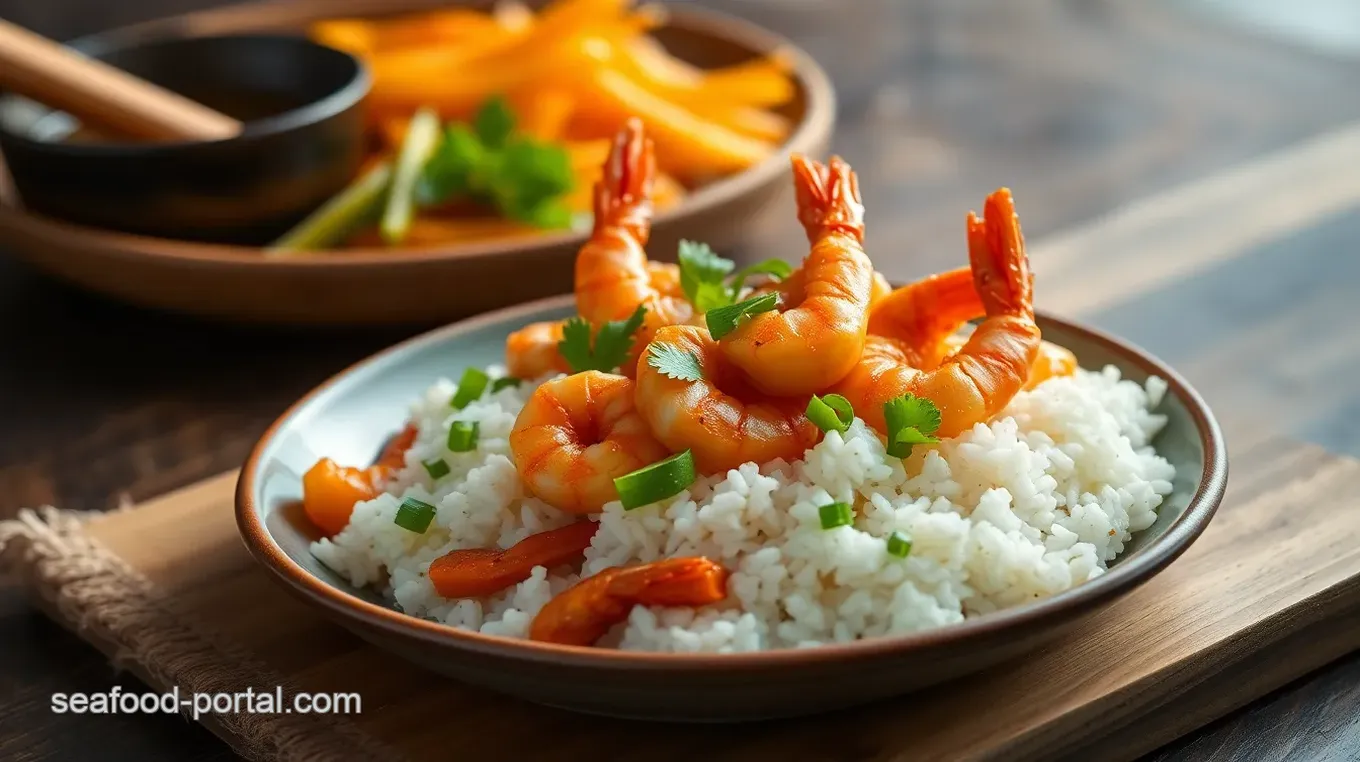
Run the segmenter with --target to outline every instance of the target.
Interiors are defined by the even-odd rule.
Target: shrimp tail
[[[1010,190],[1001,187],[986,198],[982,220],[970,211],[967,221],[969,253],[975,288],[987,315],[1018,315],[1033,316],[1033,282],[1023,237]]]
[[[792,160],[798,217],[806,232],[810,243],[829,233],[837,232],[851,235],[862,244],[864,236],[864,208],[862,203],[856,173],[838,156],[833,156],[826,166],[803,155],[794,155]]]
[[[603,168],[602,176],[594,187],[594,231],[597,235],[609,227],[625,229],[640,244],[645,245],[649,236],[653,213],[652,192],[657,172],[653,141],[645,135],[641,119],[630,118],[616,136],[609,156]]]

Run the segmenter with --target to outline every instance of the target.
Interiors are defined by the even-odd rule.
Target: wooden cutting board
[[[586,717],[506,698],[430,675],[351,636],[282,590],[254,564],[237,535],[232,510],[233,473],[127,510],[81,522],[60,513],[31,514],[4,527],[11,541],[5,566],[22,571],[45,610],[158,688],[188,691],[298,690],[358,692],[363,704],[359,715],[209,715],[201,720],[248,758],[321,759],[631,760],[954,759],[1132,759],[1360,646],[1360,507],[1354,497],[1360,462],[1278,438],[1233,454],[1228,497],[1203,537],[1161,575],[1045,650],[964,681],[865,708],[819,717],[737,726],[680,726]]]

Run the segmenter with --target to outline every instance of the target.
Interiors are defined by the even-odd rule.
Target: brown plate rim
[[[59,234],[115,247],[120,254],[235,267],[257,267],[278,270],[324,268],[340,269],[512,256],[549,248],[583,244],[589,231],[549,233],[508,240],[452,246],[431,245],[398,249],[365,248],[319,251],[287,256],[267,256],[264,248],[195,242],[118,232],[82,225],[30,212],[0,200],[0,219],[40,235]],[[793,61],[792,74],[806,96],[805,112],[790,135],[766,160],[700,188],[678,206],[655,215],[654,227],[707,212],[752,192],[782,175],[791,154],[808,151],[834,130],[837,98],[828,74],[805,50],[780,34],[746,20],[711,9],[668,5],[666,25],[731,42],[754,51],[779,52]],[[139,35],[193,36],[193,19],[251,7],[242,5],[134,25],[83,38],[138,39]],[[246,33],[245,24],[237,32]]]
[[[1179,557],[1202,532],[1217,510],[1226,489],[1228,466],[1226,444],[1222,431],[1203,397],[1179,374],[1136,344],[1069,320],[1038,311],[1037,318],[1077,334],[1168,383],[1167,392],[1183,400],[1192,418],[1205,455],[1199,485],[1185,510],[1155,542],[1124,559],[1100,577],[1048,598],[929,631],[800,649],[790,648],[732,654],[652,653],[551,644],[468,631],[414,617],[355,597],[319,579],[287,556],[264,525],[254,503],[256,472],[265,447],[296,413],[352,373],[422,344],[438,342],[502,321],[571,305],[571,295],[560,295],[490,312],[418,335],[353,364],[304,395],[271,424],[252,449],[239,475],[235,500],[236,521],[245,544],[255,558],[303,598],[370,627],[434,644],[520,660],[599,669],[655,669],[701,671],[776,668],[892,655],[979,640],[1011,628],[1051,625],[1142,584]]]

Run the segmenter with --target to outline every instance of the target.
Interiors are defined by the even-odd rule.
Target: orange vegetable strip
[[[668,559],[630,567],[613,567],[581,581],[551,599],[539,612],[530,625],[529,638],[538,641],[580,646],[591,646],[612,627],[625,620],[634,605],[679,606],[701,606],[719,602],[725,598],[729,572],[719,564],[702,557]]]
[[[494,594],[528,578],[536,565],[551,568],[580,560],[597,529],[597,522],[579,521],[560,528],[531,535],[507,549],[468,549],[452,551],[432,562],[429,571],[430,581],[441,596],[452,599],[483,597]]]
[[[364,21],[353,19],[336,19],[315,22],[309,30],[310,37],[321,44],[361,57],[371,54],[377,48],[377,42],[372,25]]]
[[[427,216],[414,219],[405,243],[410,246],[424,246],[444,244],[458,244],[535,235],[543,232],[538,228],[511,220],[500,218],[444,218]]]
[[[633,77],[663,89],[666,96],[692,108],[707,103],[764,107],[783,105],[793,97],[794,87],[789,74],[792,68],[791,57],[781,51],[729,67],[707,70],[701,69],[673,56],[652,37],[642,36],[626,41],[616,53],[620,70]]]
[[[560,139],[576,108],[576,98],[570,91],[563,88],[549,87],[547,88],[531,88],[511,98],[511,104],[519,120],[518,129],[539,140],[554,141]]]
[[[379,493],[373,482],[373,475],[368,470],[337,465],[331,458],[323,458],[303,475],[303,509],[309,520],[328,537],[336,535],[347,525],[355,503],[373,499]]]
[[[593,73],[591,95],[593,102],[582,107],[592,118],[619,125],[631,115],[641,118],[655,143],[657,156],[663,168],[685,179],[728,174],[742,170],[768,157],[774,150],[770,143],[740,134],[708,120],[651,92],[617,71],[598,67]]]
[[[386,476],[386,472],[403,468],[407,451],[412,447],[418,435],[418,427],[413,423],[407,423],[405,427],[388,442],[372,467],[376,472]]]

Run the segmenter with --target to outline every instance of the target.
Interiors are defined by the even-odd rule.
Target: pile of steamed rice
[[[857,419],[846,434],[829,433],[799,461],[752,464],[699,480],[684,492],[661,503],[625,512],[617,502],[606,505],[582,570],[535,568],[529,579],[485,600],[446,600],[437,594],[426,574],[432,560],[456,548],[508,547],[524,537],[578,520],[524,493],[506,440],[534,382],[486,394],[460,411],[449,406],[456,384],[442,379],[411,407],[420,435],[407,455],[407,466],[378,498],[356,505],[347,529],[312,546],[316,557],[357,586],[376,585],[401,611],[458,627],[502,636],[525,637],[533,617],[548,600],[582,578],[611,566],[702,554],[732,570],[726,601],[698,609],[633,608],[629,618],[596,645],[646,651],[727,652],[806,646],[927,630],[1059,593],[1103,574],[1133,534],[1152,525],[1164,496],[1171,492],[1174,468],[1149,445],[1166,418],[1153,413],[1167,387],[1160,378],[1139,386],[1109,368],[1050,380],[1016,397],[997,419],[933,446],[918,446],[906,460],[889,457],[873,432]],[[392,523],[404,497],[414,497],[438,507],[434,521],[423,535]],[[476,452],[451,453],[445,443],[453,420],[476,421],[481,432]],[[822,529],[818,507],[837,500],[855,505],[854,525]],[[913,543],[905,560],[887,553],[885,540],[897,529]],[[434,483],[421,463],[443,457],[452,472]]]

